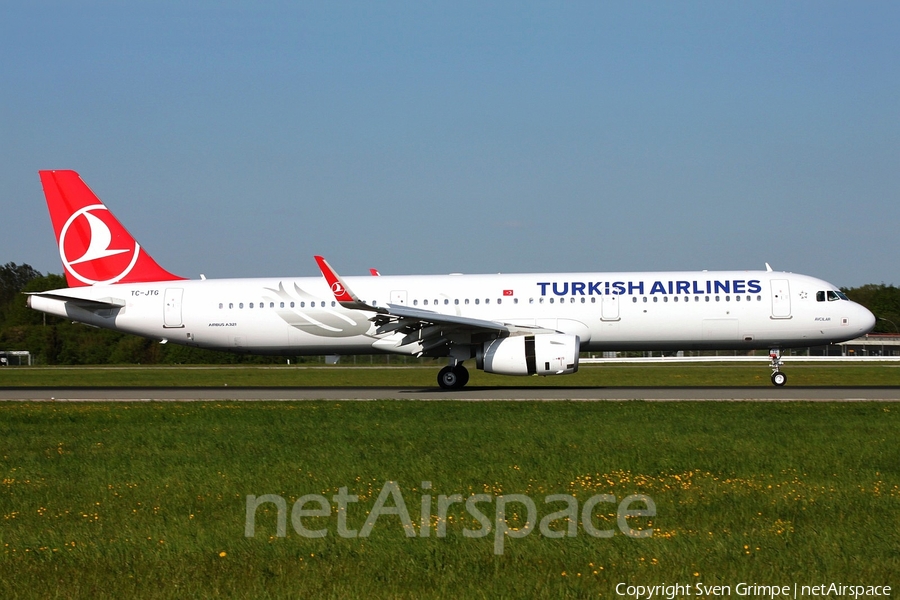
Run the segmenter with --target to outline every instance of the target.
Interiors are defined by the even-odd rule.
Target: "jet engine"
[[[560,334],[539,334],[514,336],[486,342],[477,354],[477,367],[489,373],[512,375],[553,375],[570,374],[577,371],[580,346],[579,336]]]

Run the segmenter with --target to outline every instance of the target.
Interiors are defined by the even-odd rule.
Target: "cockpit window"
[[[823,291],[820,291],[816,292],[816,301],[819,302],[824,302],[825,300],[825,292]]]
[[[829,302],[832,301],[836,301],[841,299],[840,295],[840,292],[833,291],[829,290],[828,292],[827,290],[827,299]]]
[[[849,298],[844,293],[840,291],[837,291],[835,292],[841,300],[845,300],[849,301]]]

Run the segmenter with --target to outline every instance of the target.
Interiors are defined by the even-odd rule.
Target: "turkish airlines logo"
[[[333,292],[336,296],[340,296],[344,294],[345,290],[341,283],[336,281],[331,286],[331,288]]]
[[[102,203],[82,208],[72,214],[63,226],[59,238],[60,257],[65,268],[73,277],[88,285],[115,283],[124,278],[134,267],[140,254],[140,246],[112,217],[107,208]]]

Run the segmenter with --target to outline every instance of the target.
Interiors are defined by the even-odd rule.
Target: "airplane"
[[[876,321],[872,313],[826,281],[805,275],[773,271],[767,263],[765,271],[608,272],[401,276],[341,277],[322,256],[314,256],[322,276],[188,280],[164,270],[128,232],[73,170],[47,170],[39,172],[67,281],[68,288],[28,294],[29,308],[86,324],[172,343],[230,352],[283,355],[347,355],[384,353],[448,359],[438,375],[438,385],[445,390],[461,390],[469,379],[466,361],[491,374],[552,376],[576,373],[581,351],[769,350],[772,384],[785,386],[782,350],[850,340],[871,331]]]

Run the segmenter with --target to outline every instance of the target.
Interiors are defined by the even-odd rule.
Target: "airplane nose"
[[[874,327],[876,322],[876,318],[873,313],[863,306],[861,305],[857,305],[859,314],[856,321],[859,325],[861,329],[860,336],[869,333]]]

